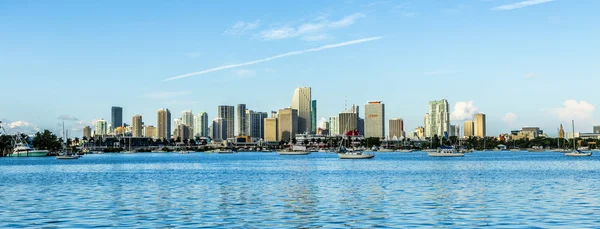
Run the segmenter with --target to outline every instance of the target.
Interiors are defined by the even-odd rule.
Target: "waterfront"
[[[341,160],[334,154],[316,153],[306,156],[280,156],[275,153],[206,154],[202,153],[182,154],[118,154],[86,155],[81,160],[59,161],[52,157],[38,158],[0,158],[0,228],[34,227],[134,227],[143,228],[204,227],[265,228],[288,227],[324,227],[328,228],[351,227],[365,228],[380,227],[480,227],[489,226],[503,228],[555,227],[588,228],[600,226],[600,157],[569,158],[559,153],[476,152],[461,158],[430,158],[423,152],[407,153],[377,153],[376,159],[364,161]]]

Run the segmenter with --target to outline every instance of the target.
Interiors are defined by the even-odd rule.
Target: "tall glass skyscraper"
[[[123,111],[122,107],[118,107],[114,106],[111,109],[111,127],[114,128],[122,127],[123,125]],[[111,131],[113,130],[108,130]]]
[[[317,127],[317,100],[312,100],[311,103],[311,113],[310,111],[311,119],[311,133],[316,133]]]

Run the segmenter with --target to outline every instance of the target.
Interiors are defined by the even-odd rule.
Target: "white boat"
[[[224,154],[233,154],[234,152],[233,150],[223,149],[218,149],[210,151],[211,153]]]
[[[377,151],[380,152],[397,152],[395,150],[391,149],[383,148],[381,148]]]
[[[421,151],[425,152],[429,152],[427,153],[432,152],[437,152],[437,149],[425,149]]]
[[[521,152],[521,149],[510,149],[511,152]]]
[[[445,147],[439,149],[435,152],[428,152],[428,156],[433,157],[464,157],[464,153],[459,152],[459,151],[454,148],[449,148]]]
[[[291,148],[285,149],[281,151],[278,151],[278,154],[281,155],[307,155],[311,153],[311,151],[307,150],[305,146],[292,146]]]
[[[413,150],[411,149],[404,149],[402,150],[398,150],[398,152],[402,152],[405,153],[409,152],[413,152]]]
[[[125,154],[134,154],[137,152],[133,151],[125,151],[121,153]]]
[[[7,155],[9,157],[41,157],[46,156],[50,153],[49,152],[48,150],[38,150],[31,147],[27,144],[23,142],[15,144],[15,145],[12,153]]]
[[[588,156],[592,156],[592,152],[590,151],[584,151],[577,149],[576,148],[576,142],[574,138],[573,141],[573,148],[574,150],[570,152],[566,153],[565,152],[565,156],[575,157]],[[574,120],[572,120],[572,123],[573,133],[575,132],[574,129]]]
[[[64,126],[64,121],[63,124],[63,135],[65,138],[65,142],[62,142],[63,153],[60,155],[56,156],[56,159],[61,160],[67,160],[78,159],[81,157],[78,155],[69,153],[69,152],[67,149],[66,141],[67,141],[68,136],[65,131]]]
[[[374,158],[375,155],[373,154],[368,154],[361,152],[346,152],[344,153],[338,153],[338,155],[340,158],[341,159],[370,159]]]
[[[317,151],[323,153],[330,152],[324,149],[319,149],[321,150]]]

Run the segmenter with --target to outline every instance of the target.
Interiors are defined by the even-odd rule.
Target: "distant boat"
[[[464,157],[464,153],[458,151],[456,148],[452,147],[443,146],[440,148],[435,152],[428,152],[428,156],[431,157]]]
[[[216,150],[208,151],[212,153],[223,154],[233,154],[234,152],[233,150],[223,149],[214,149]]]
[[[305,146],[293,146],[290,148],[286,149],[276,152],[280,155],[307,155],[311,153],[311,151],[307,150]]]
[[[398,152],[402,152],[405,153],[409,152],[413,152],[413,150],[411,149],[404,149],[402,150],[398,150]]]
[[[584,151],[577,149],[576,148],[576,142],[574,136],[573,137],[573,151],[566,153],[565,152],[565,156],[577,157],[586,156],[592,156],[592,152],[590,151]],[[575,133],[574,130],[574,120],[572,120],[572,123],[573,133]]]
[[[395,150],[386,148],[381,148],[377,151],[380,152],[397,152]]]
[[[362,150],[347,150],[343,145],[344,141],[342,138],[342,140],[337,151],[337,154],[340,159],[371,159],[375,157],[375,155],[371,153],[366,153]],[[354,131],[350,131],[346,133],[346,136],[356,136],[358,132]]]
[[[81,157],[78,155],[69,153],[69,152],[67,149],[66,143],[66,139],[68,138],[67,134],[65,134],[64,123],[63,121],[63,135],[65,138],[65,142],[62,142],[62,148],[63,153],[60,155],[56,156],[56,159],[61,160],[67,160],[78,159]]]

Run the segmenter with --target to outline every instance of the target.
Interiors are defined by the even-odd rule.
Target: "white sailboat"
[[[572,120],[573,140],[573,151],[566,153],[565,152],[565,156],[577,157],[586,156],[591,156],[593,152],[589,151],[584,151],[577,149],[575,140],[574,131],[574,120]]]
[[[56,155],[56,159],[61,160],[66,160],[79,159],[80,157],[79,155],[73,154],[67,149],[69,147],[66,145],[68,136],[67,135],[65,132],[64,125],[64,121],[63,123],[63,133],[64,139],[65,137],[62,147],[63,145],[62,154],[57,156]]]

